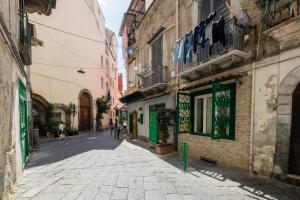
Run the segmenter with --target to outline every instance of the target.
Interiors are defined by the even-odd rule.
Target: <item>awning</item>
[[[243,72],[231,72],[233,73],[228,73],[224,74],[224,73],[213,76],[209,76],[208,78],[202,79],[203,80],[191,84],[191,83],[186,84],[179,89],[179,91],[184,91],[191,90],[197,88],[206,86],[210,85],[215,81],[220,82],[229,81],[227,80],[237,79],[242,77],[246,74]]]
[[[122,103],[126,103],[126,104],[135,102],[139,100],[144,98],[143,94],[141,92],[137,91],[138,92],[134,92],[119,99]]]
[[[130,35],[137,27],[143,18],[143,16],[145,13],[145,0],[132,0],[130,4],[126,13],[125,12],[123,18],[119,32],[119,36],[122,36],[125,25],[128,27],[128,31]]]

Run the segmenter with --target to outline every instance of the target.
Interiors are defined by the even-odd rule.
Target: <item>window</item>
[[[101,77],[101,88],[103,89],[104,86],[103,77]]]
[[[152,71],[157,74],[161,74],[161,71],[159,70],[163,63],[163,38],[161,37],[152,43],[151,48],[151,57]]]
[[[197,96],[194,98],[195,106],[195,113],[194,120],[195,118],[194,128],[194,132],[197,133],[207,134],[211,134],[212,128],[212,94],[206,94],[208,95]]]
[[[103,56],[101,54],[101,68],[103,68]]]
[[[224,0],[201,0],[203,1],[199,1],[199,21],[200,21],[207,18],[209,14],[215,11],[216,11],[217,16],[216,17],[217,20],[220,16],[222,16],[226,19],[224,20],[228,20],[230,16],[229,10],[227,8]]]
[[[56,122],[61,122],[62,121],[61,118],[61,113],[59,112],[54,112],[52,116],[52,120]]]
[[[192,109],[193,113],[192,115],[194,120],[192,120],[192,130],[193,134],[197,134],[211,137],[213,139],[226,139],[235,140],[235,115],[236,93],[236,85],[234,84],[225,85],[218,83],[214,83],[212,89],[201,91],[191,95],[192,99]]]

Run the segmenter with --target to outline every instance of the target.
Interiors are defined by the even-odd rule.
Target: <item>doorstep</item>
[[[300,186],[300,176],[299,175],[289,174],[287,176],[287,181],[288,183]]]

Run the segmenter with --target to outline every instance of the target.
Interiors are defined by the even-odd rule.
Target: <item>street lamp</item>
[[[80,69],[76,71],[80,74],[85,74],[85,71],[82,69]]]

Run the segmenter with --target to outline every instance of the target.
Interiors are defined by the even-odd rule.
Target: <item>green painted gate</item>
[[[156,104],[158,105],[153,105],[149,106],[149,139],[151,143],[156,144],[158,143],[158,135],[157,118],[157,112],[165,107],[165,104]]]
[[[28,159],[29,155],[29,151],[28,132],[28,127],[27,108],[27,101],[26,88],[24,84],[23,84],[21,80],[19,80],[19,103],[20,121],[20,132],[21,150],[23,163],[23,167],[25,167],[26,162]]]

